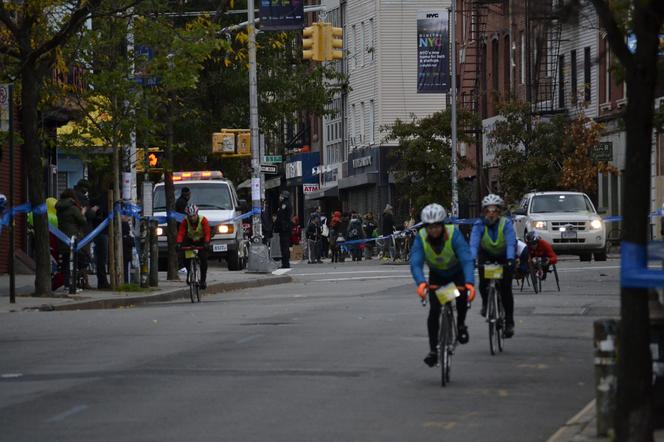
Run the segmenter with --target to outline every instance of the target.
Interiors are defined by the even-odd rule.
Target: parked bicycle
[[[456,327],[454,311],[455,300],[460,294],[459,290],[453,282],[443,287],[431,286],[428,295],[433,294],[438,297],[442,307],[441,311],[439,333],[437,349],[438,359],[438,365],[441,369],[441,386],[444,387],[450,382],[451,372],[451,357],[454,353],[457,344]],[[426,308],[428,296],[420,302]]]
[[[504,344],[505,313],[501,298],[499,294],[504,272],[504,266],[499,264],[486,264],[479,269],[483,272],[485,279],[489,281],[487,300],[487,315],[486,319],[489,329],[489,342],[491,355],[502,352]]]
[[[205,249],[202,247],[182,247],[181,249],[184,253],[185,260],[188,261],[187,283],[189,286],[191,303],[200,302],[200,262],[198,254],[199,251]]]

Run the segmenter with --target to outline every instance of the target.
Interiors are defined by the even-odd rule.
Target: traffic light
[[[323,47],[321,39],[322,37],[322,23],[318,22],[310,26],[303,29],[303,59],[317,61],[324,61]]]
[[[152,148],[147,148],[147,167],[149,171],[159,171],[163,169],[163,151],[157,147]]]
[[[251,136],[250,132],[243,132],[238,134],[238,142],[237,153],[240,155],[251,155]]]
[[[338,27],[334,27],[328,24],[326,28],[326,36],[325,40],[326,44],[326,60],[330,61],[335,60],[339,60],[343,59],[343,29]]]

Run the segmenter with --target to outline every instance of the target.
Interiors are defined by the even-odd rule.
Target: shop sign
[[[354,159],[353,158],[352,166],[353,164],[353,168],[358,168],[367,167],[371,165],[372,163],[372,156],[364,156],[366,157],[362,157]]]
[[[290,179],[297,178],[302,176],[302,162],[301,160],[299,161],[291,162],[286,164],[285,173],[286,171],[286,179]]]
[[[303,184],[303,192],[305,195],[313,193],[318,192],[320,188],[319,184],[315,183],[316,184],[312,183],[313,184]]]

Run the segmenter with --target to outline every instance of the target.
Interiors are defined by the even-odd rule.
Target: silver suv
[[[605,224],[587,195],[580,192],[551,191],[553,192],[539,192],[526,194],[521,201],[519,208],[513,211],[515,228],[518,238],[523,239],[528,231],[537,230],[545,240],[552,245],[556,253],[578,255],[582,261],[590,261],[592,256],[598,261],[605,261],[607,257]]]

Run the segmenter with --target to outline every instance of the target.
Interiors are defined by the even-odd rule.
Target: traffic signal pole
[[[267,273],[271,272],[268,249],[262,242],[262,230],[261,215],[263,195],[260,168],[260,147],[258,113],[258,99],[255,20],[254,0],[247,0],[247,6],[248,24],[247,22],[248,45],[249,79],[250,111],[250,127],[252,162],[251,192],[252,196],[252,209],[259,211],[253,215],[252,231],[253,236],[248,259],[248,271],[254,273]]]

